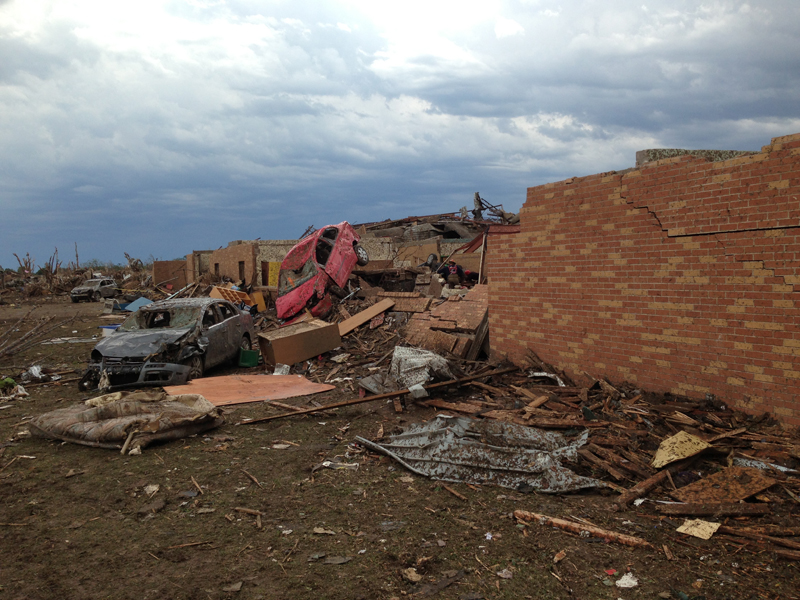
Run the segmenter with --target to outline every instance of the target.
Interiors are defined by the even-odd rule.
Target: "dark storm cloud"
[[[0,243],[0,265],[16,264],[10,254],[29,251],[43,261],[56,245],[63,251],[77,241],[83,257],[119,261],[123,252],[170,259],[195,249],[215,248],[235,239],[297,237],[308,226],[348,220],[359,222],[454,210],[470,203],[474,192],[516,211],[524,200],[526,186],[633,165],[635,150],[656,146],[757,149],[771,137],[800,131],[796,102],[800,88],[800,42],[797,3],[683,2],[666,4],[522,1],[502,3],[489,18],[433,26],[424,2],[408,7],[408,26],[374,18],[378,5],[363,3],[174,0],[168,4],[147,3],[120,18],[108,3],[72,0],[65,6],[55,1],[39,14],[18,2],[0,2],[0,193],[5,214],[13,214],[17,224]],[[453,10],[467,12],[474,8],[459,3]]]

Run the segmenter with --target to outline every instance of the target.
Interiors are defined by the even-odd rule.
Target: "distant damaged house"
[[[476,271],[480,269],[482,244],[464,250],[467,245],[482,235],[489,223],[516,217],[492,206],[480,199],[481,207],[469,212],[465,209],[457,213],[448,213],[353,225],[363,240],[361,244],[370,256],[369,272],[387,269],[396,271],[421,266],[433,254],[446,257],[458,251],[459,261],[465,268]],[[277,287],[281,261],[300,239],[288,240],[237,240],[220,249],[194,251],[186,256],[186,261],[164,261],[160,264],[158,277],[173,277],[180,272],[180,282],[193,283],[199,281],[204,274],[209,274],[215,279],[225,278],[265,287]],[[485,210],[493,210],[501,216],[487,215],[490,220],[482,219]],[[472,219],[470,213],[481,218]],[[310,227],[307,234],[315,229]]]

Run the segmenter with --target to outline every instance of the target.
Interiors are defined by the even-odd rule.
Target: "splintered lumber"
[[[394,306],[395,302],[389,299],[385,299],[368,308],[343,322],[339,323],[339,332],[340,336],[344,336],[363,324],[369,321],[376,316]]]
[[[544,429],[564,429],[586,427],[586,428],[607,427],[607,423],[581,420],[563,419],[533,418],[525,422],[525,424]]]
[[[639,483],[624,493],[616,500],[615,504],[618,509],[624,508],[634,500],[645,495],[662,483],[667,477],[670,469],[666,469]]]
[[[680,461],[676,462],[649,478],[639,483],[632,488],[619,496],[613,506],[614,510],[620,510],[624,509],[634,500],[645,495],[665,481],[671,474],[684,469],[694,461],[695,457],[691,457]]]
[[[459,402],[449,402],[439,399],[432,399],[419,403],[422,405],[429,407],[445,410],[451,410],[456,412],[460,412],[468,414],[474,414],[480,412],[484,408],[480,405],[471,403]]]
[[[468,385],[475,386],[489,392],[493,394],[501,396],[506,395],[505,391],[490,385],[479,382],[472,382]]]
[[[241,513],[257,516],[265,515],[266,513],[255,509],[251,509],[243,507],[235,507],[234,510]]]
[[[515,518],[522,521],[537,521],[543,525],[549,525],[575,533],[580,535],[585,530],[590,536],[600,538],[633,547],[642,548],[652,548],[651,544],[643,539],[585,524],[547,516],[522,510],[516,510],[514,513]]]
[[[800,527],[786,527],[782,525],[768,524],[753,526],[740,528],[738,531],[742,532],[743,531],[765,535],[780,537],[791,537],[800,536]]]
[[[465,358],[472,361],[477,360],[480,351],[483,346],[488,334],[489,327],[488,324],[488,311],[486,311],[475,333],[474,338],[468,350]]]
[[[283,403],[276,401],[267,401],[266,403],[272,406],[286,410],[294,411],[295,412],[302,411],[303,409],[299,407]]]
[[[765,504],[712,503],[706,503],[704,504],[674,504],[658,505],[655,507],[657,512],[667,515],[713,516],[749,516],[769,514],[771,511],[769,506]]]
[[[609,449],[603,448],[592,443],[585,445],[585,449],[592,452],[593,454],[598,455],[624,469],[636,475],[641,478],[645,479],[649,477],[651,473],[642,469],[637,465],[628,460],[624,459]]]
[[[584,448],[577,450],[578,454],[590,462],[600,467],[609,473],[613,477],[618,480],[622,480],[626,478],[624,474],[619,471],[607,462],[598,457],[589,450]]]
[[[240,422],[239,424],[251,424],[279,419],[291,416],[315,413],[341,407],[354,405],[378,400],[395,398],[409,393],[409,389],[404,389],[398,391],[349,400],[337,403],[330,404],[294,412],[245,421]],[[427,390],[431,390],[454,385],[461,385],[479,379],[487,377],[500,375],[512,372],[517,371],[518,367],[511,367],[487,373],[483,373],[460,379],[451,380],[422,386]]]
[[[723,525],[721,525],[718,530],[719,533],[743,537],[765,542],[798,550],[800,550],[800,542],[797,542],[780,538],[751,532],[746,530],[733,528]]]

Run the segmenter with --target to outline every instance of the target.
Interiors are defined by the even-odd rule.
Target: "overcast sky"
[[[512,212],[519,209],[530,186],[634,165],[636,150],[657,147],[757,150],[774,136],[800,132],[800,3],[796,0],[689,2],[604,1],[342,0],[192,0],[117,2],[106,0],[0,0],[0,266],[17,267],[13,254],[30,252],[40,266],[57,247],[65,262],[74,256],[75,241],[82,259],[124,262],[123,251],[140,258],[173,259],[194,250],[215,249],[235,239],[292,239],[309,227],[342,221],[361,222],[453,211],[471,203],[474,192]]]

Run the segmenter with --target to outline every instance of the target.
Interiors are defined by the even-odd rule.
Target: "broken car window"
[[[205,310],[203,316],[203,323],[202,321],[203,328],[207,328],[215,325],[218,321],[218,317],[216,312],[213,306],[208,306]]]
[[[233,309],[229,304],[220,303],[216,305],[219,309],[222,316],[222,320],[226,320],[230,318],[235,316],[235,313]]]
[[[118,328],[123,331],[131,331],[151,329],[173,329],[189,327],[193,326],[197,322],[199,315],[198,308],[194,307],[188,308],[172,308],[168,310],[153,310],[140,309],[132,315]]]
[[[279,294],[283,295],[298,287],[313,277],[317,273],[317,269],[313,260],[308,260],[301,269],[295,270],[281,270],[279,278]]]

